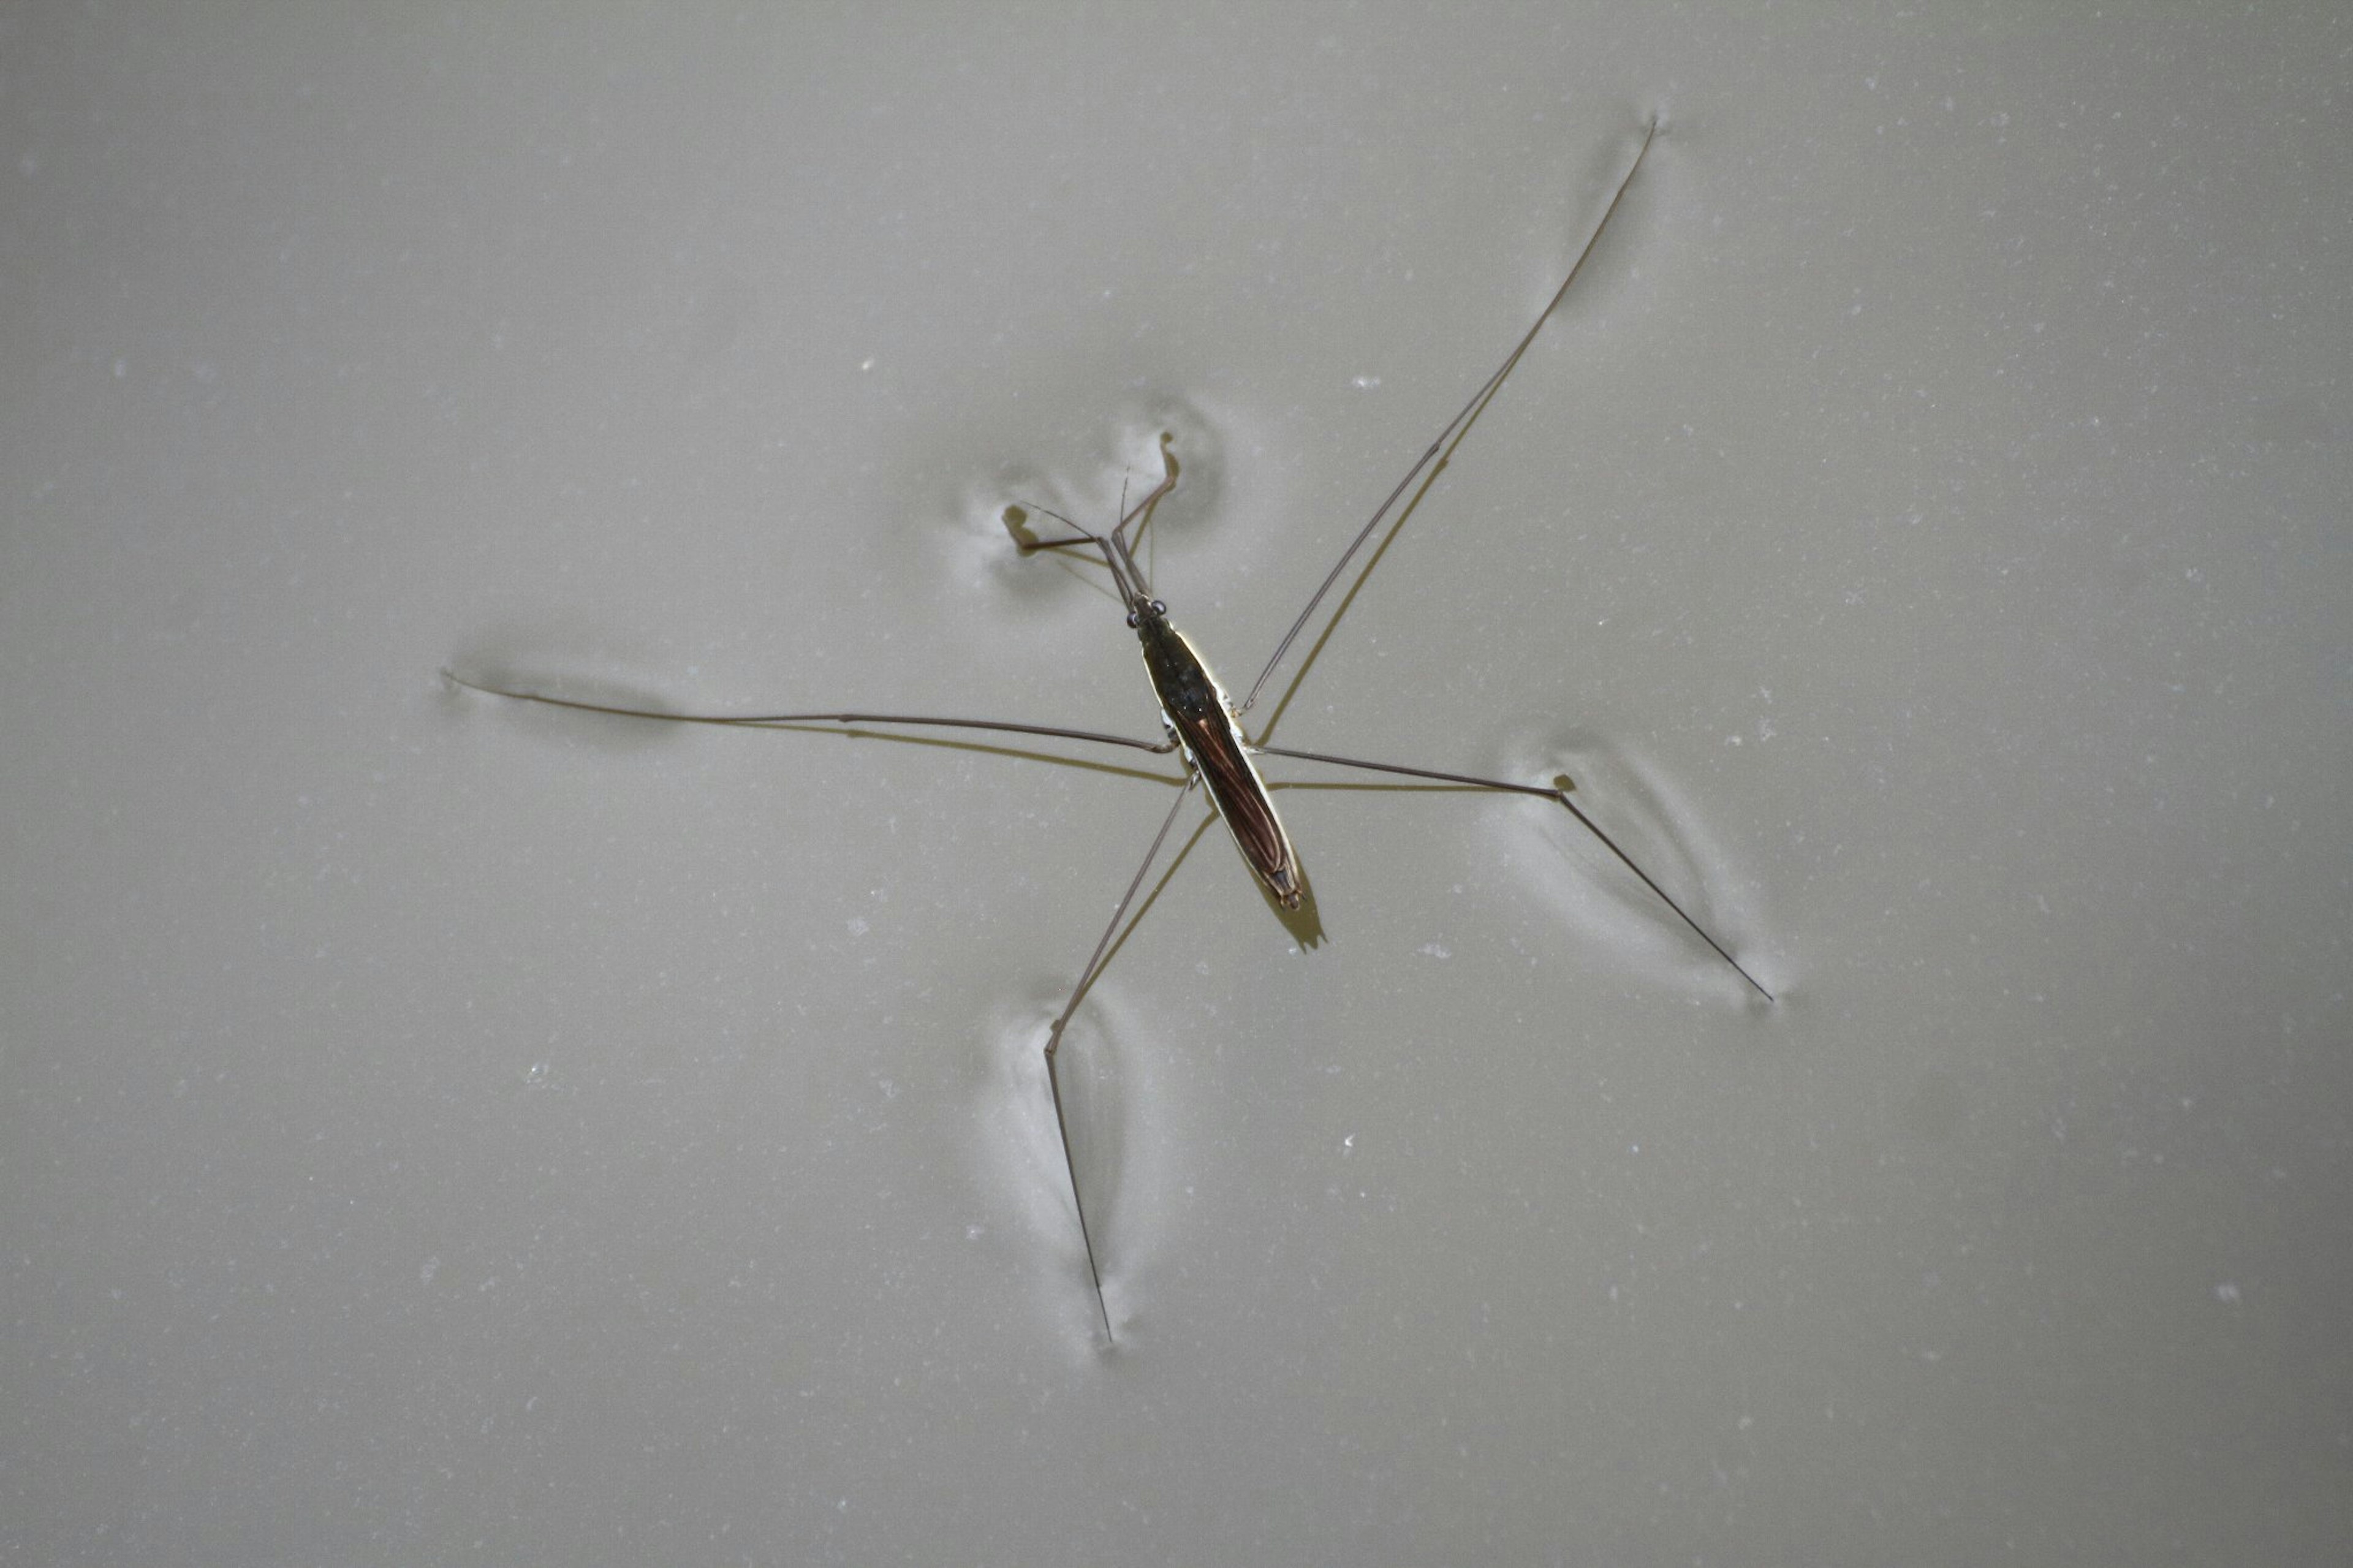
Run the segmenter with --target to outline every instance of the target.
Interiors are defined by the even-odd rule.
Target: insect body
[[[1165,605],[1152,600],[1134,613],[1147,669],[1162,707],[1165,725],[1192,772],[1199,777],[1243,856],[1272,897],[1286,909],[1297,910],[1303,894],[1295,854],[1263,781],[1259,774],[1228,698],[1188,640],[1168,622]]]
[[[1176,486],[1178,467],[1165,437],[1162,447],[1165,479],[1106,536],[1079,531],[1068,539],[1045,542],[1024,540],[1025,550],[1092,544],[1099,548],[1128,607],[1127,625],[1136,632],[1149,679],[1157,697],[1166,736],[1187,765],[1188,776],[1201,782],[1247,863],[1276,900],[1287,910],[1298,909],[1303,892],[1294,850],[1256,765],[1230,700],[1188,638],[1169,622],[1167,605],[1152,596],[1125,537],[1128,525],[1144,517]]]
[[[1097,552],[1108,569],[1138,642],[1161,711],[1165,740],[1157,741],[1017,721],[852,711],[741,715],[679,714],[590,703],[448,675],[455,684],[504,697],[598,713],[742,728],[769,728],[816,724],[931,727],[1021,734],[1178,754],[1186,767],[1181,789],[1048,1033],[1043,1052],[1079,1227],[1106,1338],[1114,1337],[1064,1109],[1059,1055],[1066,1027],[1104,966],[1132,905],[1195,784],[1202,787],[1269,897],[1287,911],[1299,910],[1306,889],[1298,858],[1256,764],[1258,757],[1281,757],[1411,779],[1545,798],[1564,807],[1767,1003],[1772,994],[1570,798],[1570,780],[1541,785],[1253,743],[1240,721],[1356,555],[1416,481],[1452,451],[1565,295],[1632,181],[1658,130],[1655,120],[1569,273],[1518,343],[1400,479],[1343,552],[1280,642],[1240,705],[1233,705],[1193,646],[1174,626],[1134,556],[1131,532],[1147,525],[1154,507],[1177,485],[1178,465],[1166,437],[1161,439],[1165,475],[1108,532],[1093,532],[1056,513],[1034,508],[1071,530],[1068,536],[1041,540],[1028,533],[1024,508],[1008,508],[1006,521],[1023,551],[1077,549]]]

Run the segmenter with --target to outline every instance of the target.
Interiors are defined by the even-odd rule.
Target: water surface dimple
[[[1095,984],[1065,1031],[1060,1055],[1063,1103],[1071,1137],[1071,1161],[1065,1161],[1043,1054],[1051,1019],[1068,994],[1043,978],[997,1007],[987,1023],[988,1070],[981,1085],[973,1133],[975,1163],[998,1211],[1021,1222],[998,1228],[1030,1238],[1022,1266],[1034,1270],[1054,1311],[1082,1324],[1097,1317],[1071,1188],[1071,1166],[1076,1172],[1113,1323],[1164,1227],[1169,1163],[1177,1131],[1158,1069],[1160,1058],[1145,1041],[1149,1023],[1124,1001],[1114,977]]]
[[[1719,988],[1726,996],[1755,995],[1744,981],[1574,816],[1556,805],[1530,796],[1483,818],[1486,841],[1518,880],[1561,920],[1579,944],[1603,952],[1619,967],[1682,984]],[[1574,782],[1570,798],[1701,925],[1755,973],[1755,942],[1744,916],[1734,871],[1684,797],[1657,771],[1629,748],[1574,729],[1528,733],[1507,748],[1497,776],[1535,782],[1565,775]]]

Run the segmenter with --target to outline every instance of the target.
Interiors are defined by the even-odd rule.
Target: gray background
[[[0,751],[0,1556],[29,1563],[2321,1561],[2353,1530],[2347,1193],[2348,126],[2343,10],[1788,7],[1736,20],[1678,7],[875,8],[852,20],[696,7],[25,6],[1,13]],[[1077,574],[1010,557],[993,511],[1014,495],[1104,516],[1166,426],[1187,464],[1155,559],[1180,622],[1242,686],[1338,546],[1549,292],[1654,110],[1668,125],[1593,267],[1361,594],[1282,722],[1285,742],[1475,770],[1574,768],[1586,795],[1784,995],[1767,1010],[1536,805],[1389,791],[1284,791],[1329,940],[1300,952],[1214,830],[1198,841],[1083,1016],[1083,1123],[1120,1348],[1101,1350],[1031,1053],[1168,795],[1136,777],[963,749],[596,721],[446,692],[443,664],[689,709],[880,704],[1152,732],[1148,697],[1113,605]]]

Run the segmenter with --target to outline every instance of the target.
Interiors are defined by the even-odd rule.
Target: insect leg
[[[1527,795],[1551,799],[1560,805],[1769,1004],[1777,998],[1758,981],[1609,835],[1569,798],[1570,784],[1565,776],[1553,788],[1272,746],[1251,747],[1255,752],[1366,771],[1419,778],[1482,789]]]
[[[1165,478],[1133,507],[1125,509],[1119,522],[1108,536],[1093,533],[1062,514],[1030,502],[1006,509],[1002,521],[1024,555],[1039,550],[1097,546],[1109,553],[1114,547],[1112,541],[1121,541],[1121,554],[1134,542],[1123,539],[1129,526],[1135,523],[1139,539],[1158,501],[1176,487],[1180,468],[1173,452],[1173,435],[1164,432],[1159,440]],[[1073,531],[1068,537],[1040,541],[1028,529],[1025,511],[1050,518]]]
[[[1176,748],[1172,740],[1151,742],[1103,732],[1018,722],[956,718],[843,711],[747,715],[721,715],[659,711],[564,699],[534,691],[504,688],[470,679],[445,668],[440,672],[451,684],[491,696],[597,714],[663,721],[734,728],[774,728],[817,724],[849,725],[878,724],[959,729],[1024,734],[1124,747],[1164,755]]]
[[[1104,965],[1114,937],[1197,780],[1189,770],[1185,784],[1089,957],[1066,1004],[1050,1026],[1043,1052],[1074,1205],[1107,1340],[1115,1342],[1076,1170],[1059,1074],[1058,1055],[1064,1029]]]
[[[1346,547],[1277,646],[1236,712],[1250,710],[1293,644],[1355,557],[1398,500],[1435,460],[1442,467],[1490,399],[1493,396],[1570,289],[1617,211],[1660,127],[1654,115],[1634,157],[1566,277],[1518,342],[1404,475]]]

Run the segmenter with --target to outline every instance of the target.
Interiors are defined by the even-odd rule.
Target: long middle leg
[[[1569,784],[1565,776],[1557,785],[1548,787],[1261,744],[1251,749],[1260,754],[1283,757],[1365,771],[1419,778],[1477,788],[1532,795],[1551,800],[1561,805],[1768,1003],[1776,1000],[1773,994],[1582,809],[1569,798]]]
[[[452,685],[482,694],[595,714],[666,722],[743,729],[781,729],[814,725],[859,726],[874,724],[957,729],[1036,736],[1123,747],[1163,755],[1176,748],[1172,740],[1146,741],[1103,732],[1006,721],[847,711],[725,715],[649,710],[562,698],[525,689],[503,687],[460,676],[446,668],[439,673]]]

